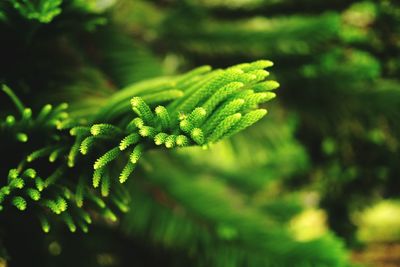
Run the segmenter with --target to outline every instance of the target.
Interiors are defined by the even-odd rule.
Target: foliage
[[[267,111],[263,109],[254,109],[257,105],[270,99],[276,95],[268,91],[275,88],[279,85],[273,81],[262,82],[269,73],[261,69],[273,65],[268,61],[258,61],[250,64],[243,64],[224,70],[210,71],[209,67],[201,67],[184,75],[148,81],[127,88],[114,95],[100,111],[86,121],[103,122],[105,123],[81,124],[68,117],[63,104],[53,109],[51,105],[44,106],[35,119],[32,115],[32,110],[22,108],[22,118],[18,122],[13,115],[7,116],[1,127],[3,136],[9,135],[19,142],[28,142],[32,131],[42,136],[48,135],[48,143],[28,154],[18,167],[9,171],[7,184],[0,189],[0,203],[6,206],[7,200],[19,210],[27,209],[27,197],[38,202],[39,207],[49,208],[54,214],[60,214],[72,232],[77,230],[73,219],[79,223],[83,231],[87,231],[87,224],[92,221],[89,215],[81,209],[84,205],[84,200],[89,199],[100,213],[113,222],[117,219],[113,212],[108,208],[102,199],[95,196],[88,185],[88,176],[92,175],[92,183],[95,188],[101,186],[101,196],[108,197],[118,167],[111,163],[119,158],[129,156],[119,175],[119,182],[123,184],[134,170],[139,159],[144,151],[163,144],[167,148],[195,145],[209,145],[225,137],[230,136],[248,127],[263,117]],[[87,166],[81,166],[79,179],[72,184],[68,182],[71,170],[66,170],[79,164],[79,152],[84,155],[95,149],[103,151],[93,163],[93,173],[81,170]],[[50,163],[55,163],[54,171],[45,179],[39,178],[45,174],[29,166],[46,156]],[[126,213],[128,200],[123,194],[113,190],[112,203]],[[40,215],[43,231],[49,232],[49,222]],[[22,105],[6,86],[5,91],[12,95],[18,106]],[[136,116],[129,115],[129,101]],[[42,194],[53,195],[51,199],[41,198]],[[66,137],[66,130],[73,138]],[[169,103],[166,109],[161,103]],[[67,207],[73,207],[71,212],[67,211]],[[149,105],[156,106],[153,112]]]
[[[62,0],[51,1],[47,0],[41,0],[32,2],[24,0],[12,0],[13,7],[23,16],[29,19],[33,20],[37,20],[42,23],[48,23],[52,21],[52,19],[61,13],[60,5],[62,4]]]
[[[0,183],[0,258],[6,258],[12,266],[36,265],[41,266],[67,265],[98,266],[156,265],[175,266],[348,266],[346,252],[338,235],[351,247],[366,240],[375,240],[368,233],[380,211],[366,206],[382,199],[398,197],[399,111],[399,4],[390,1],[242,0],[215,0],[154,1],[8,0],[0,2],[0,33],[4,41],[0,42],[0,142],[1,146]],[[278,85],[282,88],[276,101],[270,102]],[[272,62],[261,58],[269,58],[276,64],[271,75],[264,69],[272,66]]]

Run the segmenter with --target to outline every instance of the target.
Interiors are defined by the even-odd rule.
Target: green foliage
[[[25,210],[28,206],[37,205],[26,201],[27,196],[45,210],[50,209],[54,214],[59,214],[70,230],[75,232],[77,223],[83,231],[87,231],[87,221],[81,216],[88,217],[88,213],[78,213],[74,210],[86,206],[84,200],[89,199],[100,214],[115,222],[116,217],[103,200],[95,195],[88,182],[88,172],[83,172],[77,184],[70,185],[66,180],[71,168],[78,168],[82,169],[86,167],[81,161],[79,154],[90,155],[93,150],[97,157],[93,164],[93,173],[92,184],[94,188],[100,187],[102,196],[110,196],[112,202],[120,211],[127,211],[128,200],[118,192],[121,188],[114,189],[116,165],[125,161],[125,165],[118,176],[120,184],[126,182],[145,150],[164,144],[167,149],[177,146],[209,145],[246,128],[266,115],[264,110],[259,114],[254,114],[258,104],[266,101],[273,97],[272,93],[255,93],[251,88],[256,87],[265,91],[276,88],[261,83],[268,74],[260,69],[273,65],[268,61],[258,61],[252,63],[235,66],[225,70],[213,70],[202,68],[180,76],[162,79],[162,83],[150,81],[124,89],[114,96],[104,108],[99,111],[101,115],[107,109],[107,120],[116,124],[100,123],[82,125],[67,116],[65,103],[53,109],[51,105],[44,106],[36,117],[32,117],[32,111],[26,108],[22,110],[22,118],[19,122],[10,114],[1,125],[2,133],[9,134],[19,142],[28,142],[31,127],[48,133],[52,132],[52,140],[45,146],[28,153],[26,161],[22,161],[17,169],[10,170],[7,184],[1,188],[1,204],[5,206],[7,198],[18,210]],[[40,178],[42,172],[26,166],[46,158],[56,168],[47,178]],[[240,86],[226,94],[226,86],[240,81]],[[9,89],[5,87],[18,107],[22,109],[22,104]],[[141,97],[131,97],[145,86],[147,92]],[[229,103],[240,100],[242,104],[239,108],[230,108]],[[216,127],[213,131],[205,132],[210,120]],[[55,196],[52,198],[40,198],[43,193]],[[132,111],[124,109],[129,99]],[[49,223],[42,225],[44,231],[49,231]],[[248,92],[245,99],[240,98],[244,91]],[[166,90],[167,85],[180,89]],[[155,111],[143,100],[146,99],[152,107],[156,106]],[[98,114],[96,120],[104,119]],[[182,127],[184,121],[188,126]],[[162,107],[158,104],[169,104]],[[241,113],[245,114],[242,121]]]
[[[36,20],[42,23],[48,23],[52,21],[54,17],[55,17],[61,13],[60,5],[62,4],[63,0],[38,0],[34,1],[24,0],[11,0],[13,7],[18,10],[19,13],[26,18],[32,20]]]
[[[178,98],[165,107],[157,104],[176,98],[173,90],[160,91],[159,94],[166,95],[160,98],[154,93],[140,97],[133,97],[130,101],[132,109],[137,117],[116,126],[109,124],[95,124],[86,130],[80,126],[71,129],[71,133],[78,135],[76,140],[82,140],[80,150],[84,155],[92,146],[104,147],[103,142],[112,143],[116,145],[95,160],[94,167],[93,186],[98,187],[104,173],[116,169],[112,162],[126,154],[130,156],[118,177],[121,183],[126,181],[140,158],[143,150],[162,145],[168,148],[196,145],[209,145],[246,128],[262,118],[266,112],[262,110],[258,115],[251,111],[261,102],[268,100],[272,97],[264,97],[255,101],[247,101],[240,98],[241,91],[248,90],[259,84],[260,80],[254,75],[250,74],[256,68],[270,66],[269,62],[265,61],[264,63],[258,62],[232,67],[226,70],[220,70],[210,71],[193,76],[198,71],[165,80],[160,84],[155,84],[154,88],[149,87],[147,91],[155,91],[170,84],[175,88],[188,88],[185,92],[179,91]],[[121,110],[126,105],[122,100],[128,97],[128,93],[138,92],[142,84],[121,90],[104,109],[111,112]],[[226,86],[237,81],[243,81],[247,79],[247,84],[243,83],[228,95],[224,93]],[[232,109],[226,104],[239,100],[249,105],[240,109]],[[211,101],[215,101],[214,108],[208,108],[208,115],[204,106]],[[217,127],[208,133],[204,131],[211,122]],[[108,113],[108,120],[113,120],[117,115]],[[153,112],[151,107],[146,103],[144,99],[156,107]],[[244,112],[244,120],[241,119],[241,113],[236,112]],[[265,85],[264,90],[268,90],[272,88]],[[229,74],[234,70],[236,75],[232,76]],[[218,96],[222,90],[224,97]],[[230,121],[233,115],[235,117],[234,121]],[[204,97],[198,96],[201,91]],[[257,92],[249,95],[257,96]],[[214,100],[217,95],[218,100]]]
[[[257,17],[230,22],[219,21],[216,19],[205,17],[198,17],[198,22],[196,28],[188,27],[191,18],[186,16],[187,10],[183,9],[167,19],[163,37],[169,40],[172,49],[177,48],[197,54],[208,55],[223,55],[225,56],[235,54],[257,57],[262,56],[274,57],[303,56],[310,55],[315,49],[319,49],[324,44],[335,38],[337,33],[339,32],[340,18],[335,14],[328,13],[313,17],[303,17],[297,16],[285,17],[281,17],[269,19],[261,17]],[[175,16],[178,16],[183,21],[176,21]]]
[[[132,1],[128,0],[108,1],[9,0],[0,2],[0,54],[0,82],[5,85],[0,93],[0,144],[1,148],[0,185],[0,257],[9,259],[12,266],[27,266],[19,251],[33,251],[29,264],[37,266],[161,265],[168,266],[348,266],[342,242],[326,229],[331,228],[352,246],[360,241],[377,240],[372,234],[377,216],[390,225],[395,217],[385,217],[385,209],[364,209],[366,205],[381,199],[398,197],[399,117],[399,65],[400,7],[395,1],[237,0]],[[270,58],[277,64],[271,78],[266,70],[272,63],[258,58]],[[276,95],[271,91],[280,86],[275,79],[283,86],[277,102],[267,103]],[[319,216],[303,219],[303,210],[318,210]],[[38,223],[48,235],[44,238],[35,232]],[[295,226],[297,217],[308,221]],[[75,233],[74,237],[63,232],[65,228]],[[3,250],[3,245],[9,248],[10,258]],[[396,235],[383,230],[382,235]],[[326,217],[328,226],[321,220]],[[80,235],[90,230],[90,235]]]
[[[132,40],[128,34],[123,32],[118,32],[109,27],[98,32],[95,37],[95,42],[99,43],[98,52],[98,58],[94,59],[111,78],[115,84],[120,87],[124,87],[139,81],[159,76],[163,74],[160,60],[153,55],[146,47],[137,42],[132,42]]]
[[[256,208],[246,205],[240,193],[224,186],[220,180],[205,178],[203,172],[196,173],[188,180],[186,176],[186,171],[194,167],[189,163],[178,166],[173,163],[173,158],[154,153],[145,158],[153,175],[149,176],[150,181],[138,181],[135,185],[132,201],[143,204],[131,210],[123,222],[125,228],[130,233],[141,236],[145,233],[150,233],[150,238],[167,248],[190,251],[191,255],[199,259],[198,265],[223,266],[239,266],[243,263],[247,266],[289,266],[293,264],[300,266],[304,265],[329,266],[344,266],[344,258],[340,251],[340,243],[328,236],[308,242],[300,242],[294,239],[279,226],[279,222],[268,216],[262,216]],[[148,238],[147,234],[143,238]]]

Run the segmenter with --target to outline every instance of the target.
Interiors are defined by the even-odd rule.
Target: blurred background
[[[400,5],[397,1],[317,0],[73,0],[9,0],[0,2],[0,79],[14,89],[22,101],[35,108],[47,103],[69,102],[72,114],[90,114],[114,92],[131,84],[158,76],[179,74],[201,65],[211,65],[214,69],[261,59],[271,60],[276,64],[269,70],[273,79],[280,83],[277,99],[267,105],[269,112],[267,117],[245,131],[208,149],[190,148],[165,152],[153,151],[147,155],[128,186],[132,199],[130,211],[121,217],[120,223],[99,222],[93,225],[88,234],[70,233],[62,225],[45,235],[28,215],[0,218],[0,266],[319,266],[400,266],[400,163],[400,58]],[[0,115],[14,108],[3,94],[0,98]],[[267,258],[271,265],[263,265]]]

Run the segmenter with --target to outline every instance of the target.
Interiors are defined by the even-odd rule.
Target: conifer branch
[[[269,92],[279,85],[274,81],[263,81],[269,74],[262,69],[273,64],[269,61],[258,61],[251,63],[242,64],[225,69],[212,70],[208,67],[199,68],[183,75],[139,83],[123,90],[113,96],[109,103],[93,116],[95,124],[79,123],[68,115],[66,103],[58,106],[45,105],[35,117],[29,108],[22,109],[22,117],[19,121],[10,115],[0,125],[1,133],[10,133],[17,140],[29,143],[30,132],[34,129],[39,129],[52,137],[41,147],[37,148],[29,153],[18,168],[10,170],[7,184],[0,188],[0,206],[11,204],[20,211],[35,206],[41,207],[39,217],[44,231],[48,232],[51,224],[46,218],[46,209],[59,216],[71,231],[75,232],[78,226],[85,233],[88,229],[88,208],[113,221],[117,220],[118,216],[114,208],[125,213],[128,209],[126,197],[121,196],[122,184],[127,181],[134,171],[143,154],[162,145],[169,149],[176,147],[195,146],[207,147],[252,125],[266,114],[265,109],[258,109],[258,105],[273,98],[275,94]],[[34,167],[36,162],[47,161],[53,170],[47,177],[43,177],[42,171]],[[87,167],[92,164],[92,171]],[[92,188],[100,188],[98,192]],[[78,178],[76,173],[82,173]]]

